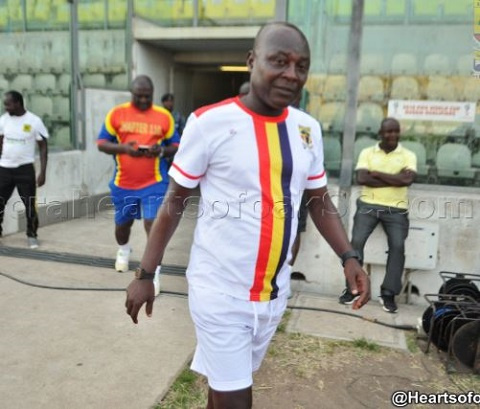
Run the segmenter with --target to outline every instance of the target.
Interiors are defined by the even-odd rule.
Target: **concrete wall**
[[[410,189],[410,220],[438,224],[439,229],[438,246],[436,257],[436,267],[429,270],[417,270],[411,274],[411,282],[419,291],[421,298],[416,298],[416,302],[424,303],[423,295],[427,293],[437,293],[442,283],[439,271],[461,272],[473,274],[480,274],[480,236],[478,232],[480,225],[480,188],[468,188],[414,184]],[[324,294],[339,295],[344,287],[343,270],[337,257],[317,231],[309,217],[306,232],[302,234],[301,248],[293,271],[301,272],[305,277],[304,289]],[[385,265],[370,265],[372,288],[372,297],[378,297],[385,270]],[[356,207],[355,203],[360,193],[359,187],[353,187],[349,210],[349,233],[351,233],[352,221]],[[382,235],[376,234],[368,241],[367,246],[384,246]],[[329,190],[334,202],[337,203],[337,186],[331,182]],[[409,242],[407,247],[424,245],[423,244]],[[414,240],[413,235],[406,240]]]

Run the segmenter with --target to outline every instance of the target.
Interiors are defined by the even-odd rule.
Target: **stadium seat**
[[[331,75],[326,78],[323,90],[322,95],[325,101],[340,101],[345,100],[346,96],[346,77],[342,75]]]
[[[327,135],[323,137],[324,155],[324,162],[326,170],[334,174],[338,174],[339,169],[340,171],[342,154],[340,140],[336,137]]]
[[[357,121],[356,128],[357,132],[363,132],[376,133],[380,126],[380,124],[384,117],[383,108],[378,104],[368,102],[364,102],[359,105],[357,112]]]
[[[9,87],[9,83],[5,78],[4,76],[0,74],[0,94],[3,99],[3,94],[10,89]]]
[[[383,102],[385,96],[385,92],[383,82],[381,78],[377,76],[365,76],[360,79],[358,93],[358,101],[368,101]]]
[[[359,138],[357,138],[354,142],[354,164],[358,163],[358,158],[362,150],[368,147],[374,146],[377,142],[377,140],[369,137],[363,136]]]
[[[33,94],[29,99],[30,106],[30,110],[37,115],[45,119],[45,117],[52,118],[53,114],[53,105],[52,98],[38,94]]]
[[[383,0],[366,0],[364,4],[364,15],[367,19],[370,18],[380,17],[382,14],[382,6]]]
[[[127,0],[109,0],[108,3],[108,22],[109,26],[120,27],[125,25],[127,16]]]
[[[7,28],[8,24],[8,8],[4,6],[0,5],[0,30],[4,30]]]
[[[326,75],[325,74],[315,73],[310,73],[307,80],[306,85],[305,83],[305,88],[309,93],[313,95],[317,95],[321,94],[326,77]]]
[[[437,0],[412,0],[412,4],[414,17],[417,17],[422,19],[427,18],[431,18],[438,17],[440,12],[440,8],[441,2]],[[458,0],[453,0],[456,1]]]
[[[59,4],[55,5],[54,12],[56,25],[63,27],[68,26],[68,25],[70,21],[70,4],[66,3],[68,4]]]
[[[205,19],[210,20],[223,20],[228,18],[228,14],[227,1],[225,0],[207,0],[203,1],[204,7],[203,15]]]
[[[58,96],[53,97],[53,112],[52,116],[54,120],[66,122],[70,121],[70,101],[68,97]]]
[[[334,17],[341,19],[349,19],[352,11],[352,2],[349,0],[337,0],[334,2],[332,2],[334,6],[333,13]]]
[[[475,169],[471,167],[471,161],[472,157],[470,149],[466,145],[455,143],[446,143],[439,148],[436,158],[437,177],[452,178],[473,179],[476,173]]]
[[[275,17],[276,7],[276,0],[250,0],[250,8],[252,11],[252,17],[256,19],[271,19]]]
[[[465,19],[465,17],[470,18],[473,14],[473,4],[472,0],[456,0],[452,1],[448,0],[443,3],[443,7],[444,13],[446,17]]]
[[[390,99],[411,100],[416,100],[420,99],[420,95],[419,86],[417,80],[413,77],[401,76],[394,79],[392,83],[390,95]]]
[[[386,72],[385,67],[385,63],[384,56],[379,54],[366,54],[361,56],[360,67],[360,73],[363,75],[385,75]]]
[[[85,27],[103,27],[105,20],[105,5],[103,1],[97,1],[93,2],[83,3],[78,3],[78,19],[80,26]],[[109,6],[110,4],[113,2],[109,2]]]
[[[58,81],[58,89],[61,94],[62,95],[70,95],[71,78],[70,74],[63,74],[59,76]]]
[[[447,55],[443,54],[437,54],[432,54],[428,55],[425,59],[424,66],[424,73],[427,75],[447,75],[451,73],[450,61]]]
[[[25,74],[19,74],[11,81],[10,85],[11,89],[21,92],[23,94],[27,94],[32,92],[33,88],[33,78],[31,75]]]
[[[46,95],[50,95],[56,91],[56,80],[54,74],[37,74],[34,79],[34,88],[35,92],[41,94]]]
[[[111,88],[118,90],[127,90],[129,87],[129,83],[128,79],[127,74],[118,74],[114,76],[113,77],[111,81]]]
[[[51,19],[51,14],[50,5],[48,1],[45,1],[41,2],[36,2],[33,10],[33,18],[36,23],[40,23],[48,25],[48,23]]]
[[[386,0],[385,5],[385,11],[386,17],[405,18],[407,10],[406,4],[407,0]]]
[[[331,103],[326,103],[320,106],[318,113],[318,118],[322,126],[325,131],[338,131],[343,129],[344,124],[345,108],[344,103],[336,102],[329,102]]]
[[[428,84],[426,90],[426,95],[428,100],[454,101],[458,100],[457,99],[457,93],[454,85],[452,81],[448,78],[440,76],[433,76],[429,78]]]
[[[426,151],[425,146],[421,142],[417,141],[401,141],[401,145],[406,148],[414,152],[417,158],[417,173],[420,177],[424,177],[428,175],[430,166],[427,164]]]
[[[53,145],[60,148],[67,149],[72,148],[71,134],[70,127],[68,126],[63,126],[59,128],[53,133],[52,144]]]
[[[480,80],[474,77],[466,78],[463,84],[463,89],[460,98],[465,101],[472,102],[476,102],[480,101]]]
[[[417,75],[417,60],[415,55],[406,53],[400,53],[393,56],[390,70],[393,75]]]
[[[331,58],[328,65],[328,70],[329,74],[345,74],[347,70],[347,55],[345,54],[334,54]]]
[[[261,7],[262,3],[275,3],[273,2],[268,2],[256,1],[252,2],[249,0],[227,0],[226,3],[227,13],[227,17],[232,20],[245,20],[249,18],[251,13],[250,10],[250,6],[252,9],[252,14],[259,15],[263,12]],[[260,6],[256,11],[257,5]]]
[[[480,168],[480,150],[472,155],[472,166],[476,168]]]
[[[20,71],[18,67],[21,60],[21,58],[0,58],[0,74],[16,74]],[[8,55],[12,56],[17,55],[19,51],[17,46],[13,42],[7,41],[9,42],[3,42],[0,44],[0,48],[2,51],[2,55]],[[7,34],[9,41],[12,35],[13,34]]]
[[[83,78],[83,83],[85,87],[98,88],[105,88],[106,86],[106,80],[104,75],[102,74],[84,74],[82,80]]]
[[[92,41],[88,43],[91,44],[90,45],[87,51],[86,71],[90,73],[104,72],[106,67],[105,54],[108,49],[107,43],[104,41]]]
[[[473,52],[471,53],[460,56],[457,60],[456,69],[456,74],[463,76],[465,76],[470,75],[473,69],[474,59]]]
[[[320,118],[320,108],[322,100],[321,96],[320,95],[310,94],[309,96],[307,110],[308,113],[317,119]]]

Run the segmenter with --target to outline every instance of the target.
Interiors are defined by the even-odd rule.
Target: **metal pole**
[[[199,22],[199,7],[200,5],[198,0],[194,0],[193,3],[193,9],[194,13],[193,18],[193,27],[197,27]]]
[[[70,91],[71,113],[71,130],[75,148],[80,149],[85,148],[85,142],[83,134],[80,133],[78,123],[82,118],[82,112],[79,111],[78,92],[79,88],[83,91],[80,74],[79,61],[78,22],[77,5],[78,0],[68,0],[70,4],[70,44],[71,66],[71,87]],[[80,141],[80,136],[82,137]]]
[[[349,38],[347,68],[347,92],[346,109],[343,136],[342,164],[339,181],[339,204],[338,206],[345,229],[348,231],[349,209],[352,181],[354,153],[354,145],[356,126],[356,120],[358,88],[360,73],[360,60],[362,36],[362,25],[364,5],[364,0],[352,0],[352,13]]]

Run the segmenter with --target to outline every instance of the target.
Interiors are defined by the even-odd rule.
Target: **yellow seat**
[[[176,20],[192,20],[194,16],[194,3],[192,0],[188,0],[186,1],[176,1],[173,6],[169,6],[173,11],[173,19]]]
[[[339,131],[343,129],[344,123],[345,110],[344,103],[336,102],[330,102],[324,104],[320,106],[318,113],[318,118],[321,124],[324,131]]]
[[[108,3],[108,20],[109,24],[112,24],[117,26],[126,22],[127,14],[127,0],[113,0],[115,1],[110,0]]]
[[[414,16],[423,18],[426,17],[437,17],[439,14],[440,7],[443,1],[437,0],[412,0],[413,12]],[[458,0],[453,0],[454,3]],[[449,0],[447,1],[453,1]]]
[[[450,79],[445,77],[439,76],[433,76],[429,78],[428,84],[426,90],[427,100],[434,100],[457,101],[457,92],[453,83]]]
[[[406,14],[406,0],[386,0],[385,7],[385,13],[387,17],[404,17]]]
[[[342,75],[329,75],[326,79],[322,94],[323,98],[327,101],[340,101],[345,100],[346,96],[346,77]]]
[[[371,17],[377,17],[381,16],[382,10],[382,4],[383,0],[365,0],[364,7],[364,14],[366,18]]]
[[[78,20],[80,24],[93,25],[100,25],[104,23],[105,17],[105,8],[103,2],[94,2],[90,3],[78,3]]]
[[[215,20],[218,19],[226,19],[228,11],[227,5],[227,1],[223,0],[204,0],[204,6],[203,15],[205,19]]]
[[[390,95],[390,99],[411,100],[416,100],[420,99],[420,95],[419,86],[417,80],[413,77],[402,76],[396,78],[393,80]]]
[[[276,1],[274,0],[250,0],[249,8],[251,9],[252,16],[257,19],[266,19],[275,17],[275,13]]]
[[[473,15],[473,0],[456,0],[452,1],[448,0],[443,3],[444,14],[447,16],[456,17],[469,17]]]
[[[358,97],[359,101],[370,101],[383,102],[385,96],[385,92],[383,82],[381,78],[377,76],[365,76],[360,79],[358,93]]]

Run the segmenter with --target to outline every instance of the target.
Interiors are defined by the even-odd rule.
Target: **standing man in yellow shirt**
[[[400,130],[400,123],[395,118],[387,118],[382,121],[379,132],[381,140],[375,146],[366,148],[361,151],[356,168],[357,183],[363,186],[361,197],[357,201],[357,206],[352,233],[352,247],[358,252],[362,261],[365,243],[377,225],[381,223],[388,239],[388,254],[385,277],[381,287],[380,301],[384,310],[390,313],[395,313],[397,309],[394,296],[400,293],[402,286],[402,277],[405,260],[405,242],[409,229],[408,206],[408,187],[413,183],[416,173],[416,155],[399,144]],[[359,296],[351,294],[348,286],[339,298],[339,303],[350,304]]]

